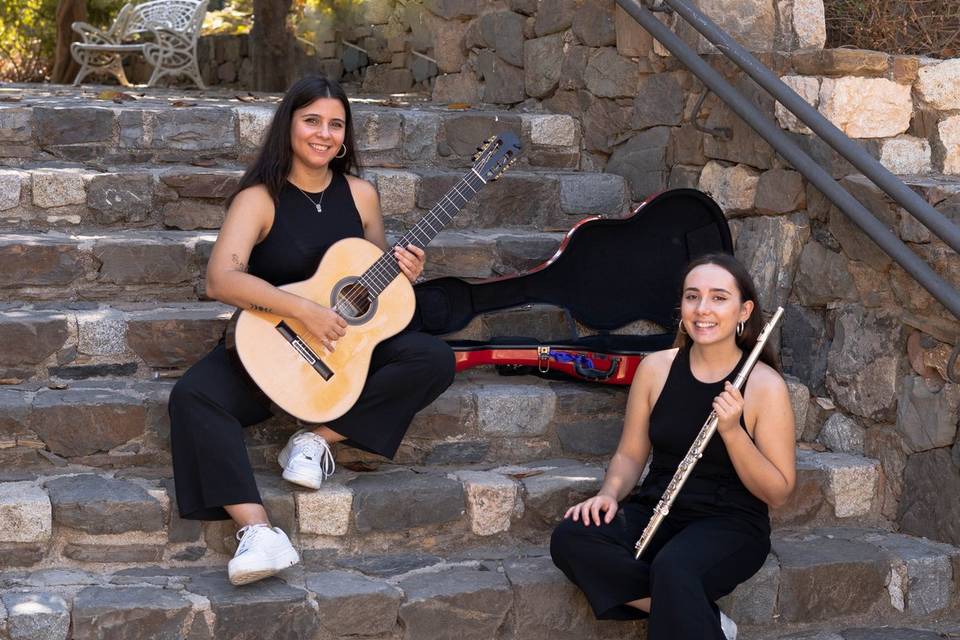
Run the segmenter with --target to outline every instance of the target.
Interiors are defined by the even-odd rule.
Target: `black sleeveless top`
[[[658,501],[712,410],[713,399],[723,391],[725,381],[732,381],[749,356],[745,351],[736,367],[722,380],[714,383],[705,383],[696,379],[691,371],[688,350],[680,349],[675,357],[662,391],[651,412],[649,420],[649,435],[652,446],[652,457],[649,472],[634,498],[644,502]],[[715,433],[679,494],[674,508],[689,507],[711,513],[742,516],[769,531],[768,505],[748,491],[738,476],[721,437]],[[740,425],[747,431],[742,415]]]
[[[252,249],[249,259],[249,273],[265,280],[276,286],[304,280],[314,275],[321,259],[329,247],[339,240],[350,237],[363,237],[363,226],[346,177],[336,171],[325,191],[305,194],[287,181],[279,195],[272,226],[266,237]],[[322,212],[318,212],[314,203],[320,200],[323,192]]]

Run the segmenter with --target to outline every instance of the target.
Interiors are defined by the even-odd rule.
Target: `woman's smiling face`
[[[752,302],[741,303],[741,295],[734,276],[721,266],[713,264],[703,264],[690,271],[684,282],[681,305],[681,317],[685,330],[694,342],[700,344],[711,344],[730,338],[734,333],[739,322],[748,319],[753,306]]]
[[[295,160],[309,168],[316,169],[327,165],[340,151],[346,135],[346,114],[342,104],[337,98],[320,98],[303,107],[294,111],[291,124],[291,145]]]

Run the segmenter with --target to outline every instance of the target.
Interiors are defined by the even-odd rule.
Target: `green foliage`
[[[202,35],[240,35],[249,33],[252,25],[253,4],[252,0],[227,0],[220,9],[208,11],[203,24]]]
[[[56,27],[55,23],[57,0],[6,0],[0,3],[0,80],[19,82],[40,81],[47,75],[53,63],[56,34]]]

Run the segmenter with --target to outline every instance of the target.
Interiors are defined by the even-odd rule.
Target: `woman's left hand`
[[[393,249],[400,268],[412,284],[415,282],[423,272],[426,258],[424,250],[412,244],[408,244],[406,248],[398,246]]]
[[[713,400],[713,408],[717,415],[718,419],[717,431],[721,434],[728,433],[739,428],[740,418],[743,412],[744,404],[744,400],[740,392],[735,388],[733,384],[728,381],[725,384],[724,391]]]

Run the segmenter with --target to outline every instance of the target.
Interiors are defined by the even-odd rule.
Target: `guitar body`
[[[382,341],[398,333],[409,324],[415,309],[415,296],[410,282],[403,276],[393,279],[383,290],[372,305],[356,318],[343,314],[348,323],[346,334],[335,344],[335,351],[331,353],[297,321],[268,313],[247,310],[239,313],[234,330],[237,354],[250,377],[279,407],[295,417],[310,423],[322,423],[343,416],[357,400],[365,384],[373,349]],[[384,254],[379,247],[362,238],[347,238],[332,245],[324,255],[314,276],[307,280],[278,287],[324,306],[335,308],[338,295],[350,295],[350,285]],[[290,331],[301,340],[328,370],[329,376],[321,375],[299,348],[291,348]],[[286,335],[277,328],[282,322],[288,330]]]

